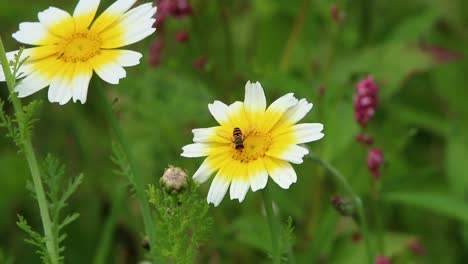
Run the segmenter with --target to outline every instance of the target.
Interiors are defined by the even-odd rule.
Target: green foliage
[[[194,263],[197,257],[199,248],[207,239],[212,227],[212,219],[209,213],[209,207],[204,198],[200,197],[197,191],[198,187],[195,182],[189,180],[187,188],[177,194],[169,194],[161,186],[149,185],[147,191],[150,203],[154,206],[156,219],[157,244],[149,247],[154,246],[159,255],[158,262],[167,263]]]
[[[37,248],[36,252],[40,257],[40,258],[44,264],[49,264],[51,263],[49,255],[47,251],[46,244],[46,239],[42,235],[35,231],[33,229],[28,223],[26,219],[22,216],[18,214],[18,220],[16,223],[18,227],[26,233],[29,237],[24,240],[26,242],[36,247]]]
[[[24,47],[20,47],[19,51],[18,52],[14,54],[14,60],[10,61],[10,66],[12,69],[12,74],[15,78],[15,80],[16,80],[23,77],[23,72],[20,71],[20,67],[24,64],[29,57],[22,57],[23,51],[24,51]]]
[[[23,106],[22,112],[16,113],[14,118],[6,114],[3,109],[5,104],[0,99],[0,127],[6,128],[7,130],[6,136],[12,140],[17,146],[21,151],[22,149],[24,140],[30,137],[33,127],[34,123],[38,120],[35,116],[39,111],[42,101],[33,101],[27,105]]]
[[[52,223],[52,231],[55,244],[53,245],[59,254],[59,259],[60,263],[64,262],[63,252],[65,251],[65,246],[62,245],[67,236],[63,229],[65,228],[79,217],[79,213],[72,213],[62,216],[63,210],[68,206],[68,202],[73,192],[74,194],[83,180],[83,175],[81,174],[67,181],[65,178],[65,166],[61,164],[58,160],[49,154],[45,159],[42,168],[42,172]],[[45,244],[46,238],[35,231],[28,224],[24,217],[19,215],[18,226],[29,235],[29,238],[24,240],[33,245],[34,245],[38,248],[37,252],[41,257],[44,263],[50,263],[50,261]],[[34,198],[36,195],[32,183],[28,183],[28,187]]]
[[[323,140],[306,145],[312,152],[337,167],[364,201],[370,234],[385,233],[385,247],[399,249],[391,251],[395,264],[422,264],[463,263],[467,260],[468,230],[466,208],[468,185],[467,141],[468,119],[466,76],[468,65],[466,50],[468,43],[468,0],[444,0],[282,1],[255,0],[223,1],[190,0],[194,16],[180,18],[168,17],[154,35],[127,48],[144,54],[139,65],[125,68],[126,76],[118,84],[104,87],[107,98],[120,98],[113,106],[125,136],[142,184],[153,182],[167,164],[175,164],[194,172],[203,160],[180,158],[181,147],[192,142],[192,128],[216,126],[206,106],[217,99],[228,104],[243,99],[245,81],[261,81],[269,103],[286,93],[293,92],[297,98],[305,98],[314,104],[313,110],[305,117],[304,122],[319,122],[325,125]],[[144,254],[136,241],[143,229],[135,199],[129,199],[125,181],[120,181],[122,175],[134,185],[128,161],[120,146],[110,142],[108,125],[96,87],[91,82],[86,104],[71,103],[61,106],[47,102],[47,87],[21,100],[26,106],[17,117],[10,103],[16,93],[10,93],[4,83],[0,81],[0,185],[3,191],[0,197],[0,210],[5,216],[0,221],[0,247],[18,263],[36,263],[41,262],[8,216],[20,212],[38,232],[41,225],[36,203],[30,201],[23,187],[29,171],[11,140],[19,143],[24,135],[34,135],[33,149],[40,157],[49,152],[65,161],[71,172],[83,171],[90,176],[68,203],[70,208],[81,213],[80,220],[67,228],[67,263],[88,263],[98,254],[103,226],[111,235],[107,250],[111,263],[136,263]],[[319,263],[325,258],[330,263],[364,263],[364,241],[354,244],[350,236],[357,228],[355,223],[336,214],[330,206],[330,197],[340,192],[327,173],[315,163],[305,159],[303,164],[293,165],[299,180],[287,190],[277,188],[273,182],[273,199],[280,209],[282,219],[292,215],[295,235],[293,250],[297,263]],[[269,232],[261,211],[261,195],[250,191],[241,204],[226,197],[218,207],[211,209],[214,231],[196,258],[199,263],[265,263],[269,261],[265,256],[270,250]],[[11,36],[23,21],[37,21],[37,13],[51,5],[51,0],[0,1],[1,34],[8,51],[18,50],[19,43]],[[373,120],[362,130],[354,120],[353,99],[357,82],[368,74],[373,75],[379,87],[379,104]],[[366,164],[367,147],[357,144],[354,137],[360,132],[373,135],[374,146],[383,149],[385,163],[380,180],[382,206],[373,211],[369,203],[373,196]],[[409,237],[418,238],[427,250],[427,256],[405,261],[400,257],[407,253],[403,248]],[[164,231],[158,230],[158,237],[168,244],[158,244],[168,256],[190,243],[181,241],[174,230],[169,239]],[[155,58],[151,45],[154,40],[164,41],[164,47],[157,57],[161,63],[157,68],[147,62]],[[21,73],[21,59],[9,58],[13,76]],[[340,24],[330,15],[334,4],[345,14]],[[210,180],[198,187],[201,205],[209,190]],[[202,56],[207,58],[207,68],[192,68],[192,61]],[[182,44],[173,38],[178,31],[187,31],[190,39]],[[58,7],[71,12],[76,1],[56,1]],[[161,193],[155,211],[168,207],[167,194]],[[187,218],[165,214],[167,218],[177,223]],[[98,14],[115,0],[101,1]],[[384,224],[380,228],[373,220],[378,214]],[[402,235],[401,239],[386,239],[391,234]],[[281,68],[280,63],[286,56],[288,67]],[[122,229],[126,229],[126,238],[119,234]],[[441,54],[452,59],[440,61]],[[38,109],[38,99],[46,102]],[[40,245],[44,242],[39,238],[35,243]]]
[[[446,195],[429,192],[405,192],[399,191],[401,192],[385,193],[383,196],[383,200],[392,203],[401,204],[415,207],[428,210],[432,212],[442,214],[446,216],[462,222],[468,223],[468,205],[463,201],[459,199],[448,197]]]
[[[133,185],[135,184],[134,180],[134,176],[129,163],[126,155],[121,145],[117,142],[112,142],[112,152],[111,159],[114,164],[117,168],[114,172],[119,175],[126,177],[129,182]]]

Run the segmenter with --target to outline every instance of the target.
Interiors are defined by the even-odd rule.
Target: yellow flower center
[[[90,59],[97,55],[101,53],[101,48],[102,40],[99,35],[87,31],[83,32],[73,33],[70,37],[65,39],[60,43],[58,44],[59,54],[58,59],[61,59],[66,62],[85,62]]]
[[[234,152],[233,159],[239,160],[246,163],[253,161],[265,156],[265,154],[268,150],[272,143],[271,136],[267,133],[255,132],[248,133],[243,140],[244,148],[239,150],[235,149],[235,145],[233,145]]]

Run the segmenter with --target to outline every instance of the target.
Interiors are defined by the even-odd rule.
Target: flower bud
[[[164,189],[169,193],[178,193],[182,191],[186,186],[187,188],[187,178],[188,176],[186,171],[180,168],[176,167],[171,167],[170,165],[170,167],[166,169],[162,177],[160,178],[160,182]]]
[[[202,56],[197,59],[193,60],[192,63],[193,68],[201,70],[204,69],[207,64],[208,60],[206,57]]]
[[[371,136],[360,133],[355,136],[357,142],[362,144],[371,145],[374,143],[374,138]]]
[[[141,246],[147,251],[150,251],[150,246],[149,239],[150,238],[146,237],[142,240]]]
[[[193,11],[191,6],[188,2],[188,0],[173,0],[176,6],[177,7],[173,10],[172,14],[174,17],[181,18],[187,16],[191,16]]]
[[[352,241],[355,245],[356,244],[360,241],[361,241],[362,237],[360,233],[358,232],[354,232],[352,235]]]
[[[387,257],[383,256],[377,256],[375,259],[375,264],[391,264],[391,260]]]
[[[376,148],[374,148],[369,150],[367,158],[367,165],[368,169],[372,174],[373,177],[376,181],[380,175],[380,169],[383,164],[384,160],[383,154],[381,150]]]
[[[165,44],[163,39],[160,38],[154,41],[153,42],[150,47],[150,53],[160,53],[163,49]]]
[[[175,37],[176,41],[183,43],[188,41],[189,40],[189,36],[187,32],[185,31],[181,31],[175,34],[177,35]]]
[[[155,67],[159,67],[161,64],[161,56],[158,54],[150,54],[149,58],[149,62],[151,66]]]
[[[331,202],[335,209],[343,216],[354,216],[355,212],[355,208],[352,202],[349,200],[345,198],[338,196],[334,196],[331,198]]]
[[[334,22],[341,24],[344,20],[345,17],[345,13],[337,6],[339,5],[333,4],[331,8],[330,9],[330,14]]]
[[[426,255],[426,251],[424,247],[418,239],[414,239],[416,240],[411,241],[407,246],[410,251],[416,256],[424,256]]]

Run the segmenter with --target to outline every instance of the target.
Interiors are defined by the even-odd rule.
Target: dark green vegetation
[[[180,158],[181,147],[192,141],[191,129],[216,125],[206,106],[215,99],[230,103],[242,99],[246,80],[261,81],[270,102],[289,91],[314,103],[314,108],[304,121],[324,123],[325,139],[307,145],[316,155],[337,167],[363,199],[375,253],[384,248],[385,255],[393,258],[394,263],[465,263],[468,258],[468,117],[467,97],[468,49],[468,2],[464,0],[378,0],[342,1],[308,0],[272,1],[264,0],[218,1],[192,0],[193,15],[182,19],[167,19],[163,30],[130,48],[145,53],[140,65],[127,69],[127,77],[117,86],[106,86],[109,97],[118,99],[114,104],[137,165],[148,183],[157,184],[168,164],[185,168],[192,174],[203,160]],[[65,164],[68,177],[84,173],[83,182],[63,210],[61,217],[78,211],[80,217],[64,229],[68,236],[64,242],[66,263],[91,263],[98,254],[100,237],[105,227],[114,232],[107,263],[136,263],[146,251],[140,246],[144,238],[139,207],[131,190],[119,201],[127,183],[111,160],[111,134],[97,90],[91,84],[86,105],[69,103],[64,106],[48,103],[46,89],[22,101],[26,104],[34,99],[43,99],[33,131],[33,144],[41,160],[51,153]],[[272,195],[281,215],[284,227],[291,216],[294,236],[293,251],[297,263],[362,263],[366,261],[364,240],[356,239],[357,225],[349,218],[339,216],[329,202],[334,194],[346,195],[318,164],[306,158],[303,164],[295,166],[299,181],[286,191],[273,185]],[[249,192],[242,205],[226,196],[220,207],[208,209],[214,220],[207,241],[199,250],[200,263],[269,263],[266,253],[271,246],[266,220],[262,213],[262,194]],[[25,186],[31,177],[26,162],[11,140],[2,135],[0,142],[0,264],[12,257],[15,263],[41,263],[33,247],[23,241],[26,236],[15,224],[19,212],[35,230],[42,230],[37,205]],[[372,177],[366,166],[367,148],[357,143],[354,136],[362,130],[354,119],[353,98],[357,82],[370,73],[379,86],[379,107],[364,132],[374,137],[374,145],[383,151],[385,163],[375,187],[379,195],[372,188]],[[72,11],[76,1],[0,1],[0,33],[8,50],[17,49],[19,44],[10,37],[20,22],[37,20],[37,13],[51,5]],[[150,66],[150,46],[155,39],[165,40],[159,67]],[[425,248],[425,256],[417,256],[408,248],[417,239]],[[333,19],[331,10],[334,3],[345,13],[344,19]],[[188,31],[189,41],[182,43],[175,41],[176,31]],[[193,68],[192,61],[206,56],[206,66]],[[0,98],[7,101],[8,89],[0,82]],[[196,191],[204,198],[210,186],[207,182]],[[4,112],[12,113],[12,105],[5,101]],[[101,9],[113,1],[101,2]],[[107,226],[109,216],[116,220]]]

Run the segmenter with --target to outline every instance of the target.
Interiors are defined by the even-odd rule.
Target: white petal
[[[101,32],[113,23],[122,16],[125,12],[131,8],[131,6],[138,0],[119,0],[115,2],[100,15],[95,21],[92,26],[92,30],[96,32]]]
[[[73,101],[74,102],[80,101],[82,104],[86,103],[89,84],[90,81],[92,76],[92,70],[80,70],[78,75],[74,77],[74,79],[71,84],[70,87],[72,89],[72,93]],[[82,67],[83,68],[87,66],[83,65],[79,65],[78,67]]]
[[[74,29],[74,22],[72,18],[69,13],[61,9],[54,7],[50,7],[45,10],[38,13],[38,18],[41,24],[50,31],[55,34],[59,36],[65,36],[70,33],[70,29]]]
[[[125,37],[124,40],[123,44],[116,46],[115,48],[125,46],[135,43],[149,36],[155,32],[157,30],[154,28],[150,28],[143,31],[132,32],[129,36]],[[149,23],[152,24],[155,22],[153,21]],[[113,48],[115,47],[106,47],[107,48]],[[144,27],[144,26],[145,25],[141,26]]]
[[[100,2],[100,0],[80,0],[75,8],[73,15],[75,19],[77,30],[87,29],[88,27],[91,23],[94,18]]]
[[[20,23],[18,31],[12,34],[12,37],[18,41],[25,44],[35,45],[39,45],[52,44],[58,42],[59,38],[55,37],[51,34],[48,31],[41,23],[37,22],[24,22]]]
[[[305,148],[297,145],[291,145],[285,150],[276,150],[274,146],[273,146],[267,151],[266,155],[279,159],[285,160],[296,164],[300,164],[303,163],[303,156],[308,154],[309,153],[308,149]]]
[[[268,107],[267,111],[281,112],[283,113],[284,112],[291,107],[297,104],[298,102],[299,101],[295,98],[293,93],[289,93],[281,97],[276,100]]]
[[[292,167],[289,162],[272,158],[264,159],[267,170],[272,179],[283,189],[288,189],[293,182],[294,184],[297,180],[297,175]]]
[[[51,81],[50,79],[36,71],[30,74],[25,78],[19,82],[19,84],[15,87],[14,91],[18,93],[18,97],[21,98],[28,96],[50,85]]]
[[[70,87],[70,81],[63,76],[71,76],[75,69],[74,65],[66,65],[60,73],[56,75],[52,81],[49,88],[48,93],[48,97],[49,101],[53,103],[56,102],[62,105],[68,102],[72,97],[72,91]]]
[[[227,177],[221,174],[221,171],[219,171],[212,182],[207,196],[207,202],[212,204],[213,202],[214,206],[218,206],[223,199],[228,189],[230,184],[230,180],[229,177]]]
[[[122,66],[125,67],[134,66],[139,64],[142,57],[142,55],[141,53],[129,50],[119,50],[117,51],[121,53],[117,57],[117,63]]]
[[[230,188],[230,198],[231,200],[238,199],[240,203],[244,200],[250,186],[249,181],[238,177],[234,177],[232,180]]]
[[[248,163],[248,172],[250,184],[252,191],[254,192],[261,189],[265,188],[266,185],[268,180],[268,174],[263,161],[262,159],[256,159],[258,160]]]
[[[294,126],[293,125],[294,130],[295,144],[299,144],[309,142],[315,141],[321,139],[324,135],[324,134],[320,132],[323,130],[323,124],[317,123],[301,123],[303,124],[298,124]]]
[[[97,75],[102,79],[107,82],[111,84],[118,84],[120,79],[125,78],[126,76],[126,71],[118,64],[114,62],[110,62],[104,65],[98,65],[94,67],[94,69]]]
[[[262,86],[259,82],[253,83],[252,84],[249,80],[245,85],[245,99],[244,101],[245,109],[249,111],[256,112],[265,112],[266,106],[266,100],[265,93],[263,90]]]
[[[209,148],[210,149],[208,144],[200,143],[193,143],[195,144],[190,144],[185,146],[182,148],[183,152],[181,155],[181,156],[188,157],[200,157],[207,156],[209,152]]]
[[[155,21],[154,16],[156,12],[156,7],[153,7],[151,3],[147,3],[132,9],[123,15],[118,21],[107,28],[101,35],[103,39],[103,48],[116,48],[132,44],[139,41],[155,32],[155,28],[153,28]]]
[[[0,63],[0,80],[1,82],[6,81],[5,78],[5,77],[2,66]]]
[[[192,131],[194,135],[193,140],[194,142],[201,143],[217,142],[220,143],[229,143],[232,141],[228,138],[225,138],[217,134],[217,130],[221,127],[211,127],[209,128],[205,128],[193,129]]]
[[[253,112],[264,112],[266,108],[266,99],[264,91],[260,83],[258,82],[252,84],[249,80],[246,84],[245,89],[246,89],[245,93],[245,97],[244,104],[246,111]]]
[[[312,103],[308,103],[306,99],[301,99],[296,105],[287,110],[278,124],[278,125],[281,123],[286,122],[289,124],[294,124],[303,119],[308,112],[312,109],[313,105]]]
[[[208,128],[205,128],[193,129],[192,132],[194,134],[193,141],[196,142],[210,142],[210,139],[216,136],[216,131],[217,127],[212,127]]]
[[[228,122],[229,118],[228,115],[228,111],[229,107],[225,104],[219,101],[214,101],[213,103],[208,105],[209,110],[212,115],[218,123],[222,125],[223,124],[227,122]]]
[[[204,161],[198,169],[193,176],[193,180],[200,184],[203,183],[208,180],[215,169],[211,166],[207,158]]]
[[[298,100],[294,97],[293,93],[289,93],[279,98],[271,104],[268,108],[265,113],[264,127],[263,128],[264,130],[269,131],[283,116],[286,111],[290,108],[294,106],[298,103]]]

